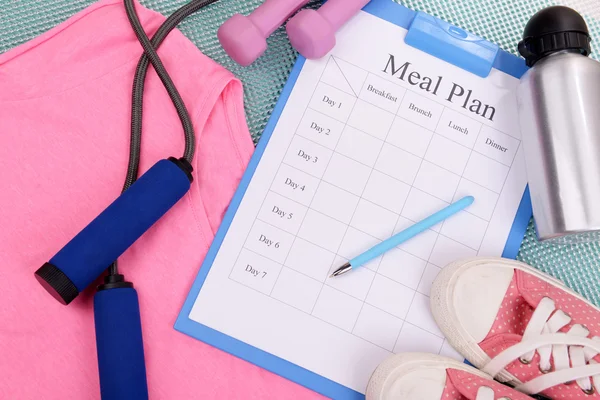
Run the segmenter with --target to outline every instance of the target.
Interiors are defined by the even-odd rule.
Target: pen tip
[[[330,276],[330,278],[333,278],[346,273],[350,271],[352,268],[351,264],[348,262],[346,263],[334,271]]]

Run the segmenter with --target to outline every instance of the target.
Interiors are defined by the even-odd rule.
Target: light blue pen
[[[333,272],[330,277],[335,277],[348,272],[354,268],[358,268],[373,259],[410,239],[441,222],[469,206],[474,202],[474,197],[467,196],[454,203],[391,237],[375,246],[358,256],[354,258]]]

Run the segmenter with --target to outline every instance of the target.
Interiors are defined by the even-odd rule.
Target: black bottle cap
[[[193,168],[191,164],[184,158],[182,158],[178,159],[174,157],[170,157],[168,160],[172,162],[178,166],[187,176],[191,183],[192,181],[193,183],[193,175],[192,177]]]
[[[544,57],[553,53],[564,50],[568,50],[577,51],[586,56],[590,54],[591,51],[589,31],[585,22],[581,15],[574,10],[570,8],[562,6],[553,6],[541,10],[534,15],[528,22],[524,30],[523,39],[518,46],[519,53],[526,59],[527,66],[531,67],[539,60]]]
[[[79,293],[78,289],[68,277],[68,276],[55,266],[49,263],[46,263],[35,272],[35,276],[39,283],[57,300],[63,305],[67,305],[77,297]]]

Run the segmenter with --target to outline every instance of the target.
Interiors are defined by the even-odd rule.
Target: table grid
[[[230,273],[229,278],[391,352],[424,351],[459,357],[448,345],[432,318],[428,307],[430,286],[442,267],[456,258],[477,255],[520,144],[519,140],[421,94],[418,90],[391,81],[331,55],[320,77],[251,229]],[[481,201],[457,215],[345,276],[331,279],[328,274],[349,259],[464,195],[473,195]],[[461,229],[466,223],[473,229]]]

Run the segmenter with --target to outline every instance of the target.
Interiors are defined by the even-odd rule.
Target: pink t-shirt
[[[99,399],[99,391],[92,304],[95,290],[91,287],[66,308],[50,297],[34,279],[33,273],[119,195],[124,177],[129,149],[130,104],[132,77],[142,50],[130,28],[121,0],[102,0],[36,39],[0,56],[0,400]],[[135,285],[140,298],[150,399],[314,398],[318,395],[250,364],[173,330],[173,324],[254,148],[245,122],[241,84],[226,70],[208,58],[178,31],[172,32],[158,51],[190,111],[199,141],[194,164],[194,182],[189,193],[120,259],[120,268]],[[181,155],[184,147],[182,128],[170,100],[154,71],[150,68],[145,95],[141,169],[142,173],[160,159]],[[154,33],[165,17],[138,6],[141,20],[149,34]]]

